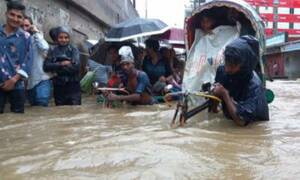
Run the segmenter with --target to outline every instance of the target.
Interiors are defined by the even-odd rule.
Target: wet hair
[[[169,50],[167,47],[161,47],[159,51],[161,55],[162,55]]]
[[[242,63],[241,59],[239,57],[232,55],[226,55],[225,53],[225,63],[231,65],[238,65]]]
[[[25,14],[24,19],[27,19],[30,23],[32,26],[33,22],[33,21],[31,17],[27,15],[26,16]]]
[[[135,49],[136,53],[137,54],[141,54],[145,52],[145,49],[142,47],[138,47]]]
[[[107,48],[107,52],[111,50],[116,50],[116,53],[118,51],[120,47],[116,45],[111,45]]]
[[[150,48],[154,50],[154,51],[158,51],[159,49],[159,44],[158,40],[151,39],[147,39],[145,42],[147,48]]]
[[[26,9],[24,5],[20,2],[16,0],[9,0],[7,3],[7,11],[14,10],[12,9],[17,10],[24,12],[23,13],[23,14],[25,13],[25,9]]]

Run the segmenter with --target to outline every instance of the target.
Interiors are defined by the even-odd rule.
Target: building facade
[[[26,12],[32,18],[34,22],[44,33],[47,40],[50,41],[48,33],[50,28],[62,25],[68,26],[72,29],[74,41],[77,44],[87,39],[93,39],[97,40],[104,37],[105,34],[111,26],[129,18],[135,17],[139,16],[130,0],[60,0],[20,0],[25,4],[27,9]],[[0,23],[5,22],[6,1],[1,0],[0,3]]]
[[[267,38],[267,47],[265,55],[265,71],[270,78],[286,78],[293,79],[300,78],[300,59],[299,60],[300,54],[300,0],[244,0],[255,8],[265,23],[265,31]],[[193,9],[194,9],[201,5],[204,1],[208,2],[212,0],[192,0],[187,3],[186,8],[186,16],[190,15]],[[286,34],[284,40],[281,36],[283,33]],[[268,45],[268,40],[272,40],[272,44]],[[279,38],[279,43],[277,42]]]

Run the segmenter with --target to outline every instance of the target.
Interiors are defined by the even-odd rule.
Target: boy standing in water
[[[65,27],[58,27],[55,31],[55,38],[57,45],[53,48],[49,50],[48,56],[44,64],[44,71],[49,72],[56,74],[56,75],[53,79],[54,93],[55,103],[57,106],[62,105],[81,105],[81,99],[80,80],[79,76],[80,64],[79,53],[78,49],[70,44],[70,34],[69,30]]]
[[[0,113],[3,113],[5,106],[7,100],[9,100],[11,106],[10,110],[15,113],[24,113],[25,93],[25,89],[23,79],[28,78],[28,71],[30,67],[26,67],[30,60],[30,39],[28,35],[27,37],[21,27],[24,17],[25,6],[18,2],[12,1],[7,3],[6,20],[6,24],[1,26],[0,27]]]

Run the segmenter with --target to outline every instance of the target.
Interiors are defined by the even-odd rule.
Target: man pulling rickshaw
[[[264,50],[265,42],[263,23],[257,13],[250,5],[243,1],[237,0],[215,0],[201,6],[193,12],[192,16],[186,20],[186,36],[187,58],[183,82],[183,98],[178,104],[172,123],[175,124],[178,113],[179,115],[179,122],[182,127],[188,119],[207,108],[211,111],[217,112],[217,102],[222,102],[222,108],[225,116],[231,119],[238,125],[246,125],[255,120],[268,120],[269,118],[267,102],[265,96],[265,91],[264,72],[262,60],[262,55]]]

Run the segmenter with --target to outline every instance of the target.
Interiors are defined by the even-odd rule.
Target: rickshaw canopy
[[[194,41],[195,23],[201,14],[201,13],[205,11],[209,11],[215,8],[224,8],[222,9],[230,8],[234,9],[238,12],[244,15],[251,23],[252,27],[255,31],[255,37],[259,40],[260,46],[260,53],[263,54],[265,47],[265,41],[264,22],[256,11],[251,5],[246,2],[242,0],[214,0],[212,1],[204,4],[199,7],[193,11],[191,17],[187,18],[185,24],[186,38],[185,36],[187,50],[189,50]],[[222,19],[226,18],[226,14],[221,14],[225,12],[219,12],[220,16],[218,18]]]

